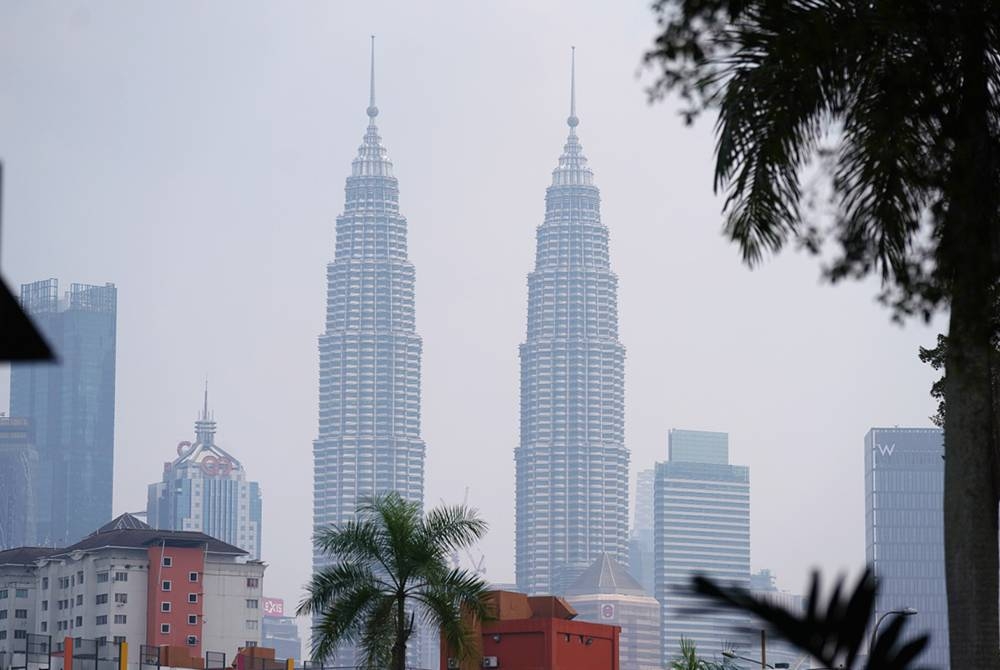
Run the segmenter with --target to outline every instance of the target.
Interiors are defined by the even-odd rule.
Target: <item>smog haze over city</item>
[[[676,99],[650,104],[645,91],[653,77],[641,64],[657,28],[646,3],[515,2],[453,3],[244,2],[0,3],[0,152],[5,170],[1,268],[11,287],[44,278],[118,286],[114,514],[145,510],[147,485],[158,480],[180,441],[192,439],[206,378],[220,445],[243,461],[249,478],[262,483],[265,593],[298,602],[311,570],[313,441],[317,436],[318,338],[324,327],[327,263],[333,259],[335,219],[344,209],[344,183],[367,126],[370,34],[376,34],[376,90],[379,131],[394,165],[416,278],[416,332],[423,338],[421,433],[426,443],[425,504],[469,500],[491,525],[481,548],[489,581],[514,582],[514,451],[519,435],[519,344],[525,341],[527,274],[534,266],[536,227],[544,221],[544,194],[567,136],[571,45],[576,47],[578,134],[601,192],[601,217],[610,232],[611,266],[618,276],[620,340],[626,348],[624,429],[631,477],[665,458],[669,428],[727,431],[731,462],[751,468],[752,568],[774,570],[781,587],[801,592],[811,567],[854,572],[864,565],[864,434],[873,426],[927,426],[936,404],[927,394],[936,374],[917,359],[918,346],[933,345],[940,323],[893,325],[872,280],[832,288],[821,281],[814,258],[788,250],[751,271],[722,234],[722,198],[712,193],[712,119],[684,126]],[[0,409],[8,406],[8,368],[0,380]]]

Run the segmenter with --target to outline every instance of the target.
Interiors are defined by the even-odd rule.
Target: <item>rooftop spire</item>
[[[373,120],[378,114],[378,109],[375,103],[375,53],[374,46],[375,36],[371,34],[371,55],[370,78],[370,94],[369,105],[366,111],[368,116]]]
[[[571,88],[570,115],[567,119],[567,123],[570,128],[573,129],[579,124],[579,120],[576,115],[575,106],[575,46],[571,46]]]
[[[207,421],[209,419],[208,400],[208,382],[207,377],[205,381],[204,400],[202,418],[203,421]]]

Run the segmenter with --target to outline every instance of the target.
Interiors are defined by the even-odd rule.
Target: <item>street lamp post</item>
[[[912,616],[917,614],[917,610],[911,607],[907,607],[900,609],[887,611],[879,617],[873,629],[872,635],[869,642],[869,659],[871,658],[877,637],[877,632],[880,625],[884,619],[891,615],[906,616]]]
[[[738,655],[731,651],[722,651],[722,657],[729,659],[735,659],[742,660],[756,664],[759,664],[768,669],[774,670],[774,666],[771,665],[756,659]]]

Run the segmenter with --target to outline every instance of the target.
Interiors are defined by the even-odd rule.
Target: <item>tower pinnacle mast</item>
[[[369,105],[366,112],[372,122],[379,112],[375,102],[375,47],[374,49],[375,38],[374,33],[371,37],[371,49],[370,72],[370,92]]]

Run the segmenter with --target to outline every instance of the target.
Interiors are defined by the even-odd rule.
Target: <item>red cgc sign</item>
[[[265,597],[263,600],[263,616],[280,617],[284,616],[284,603],[283,599]]]

